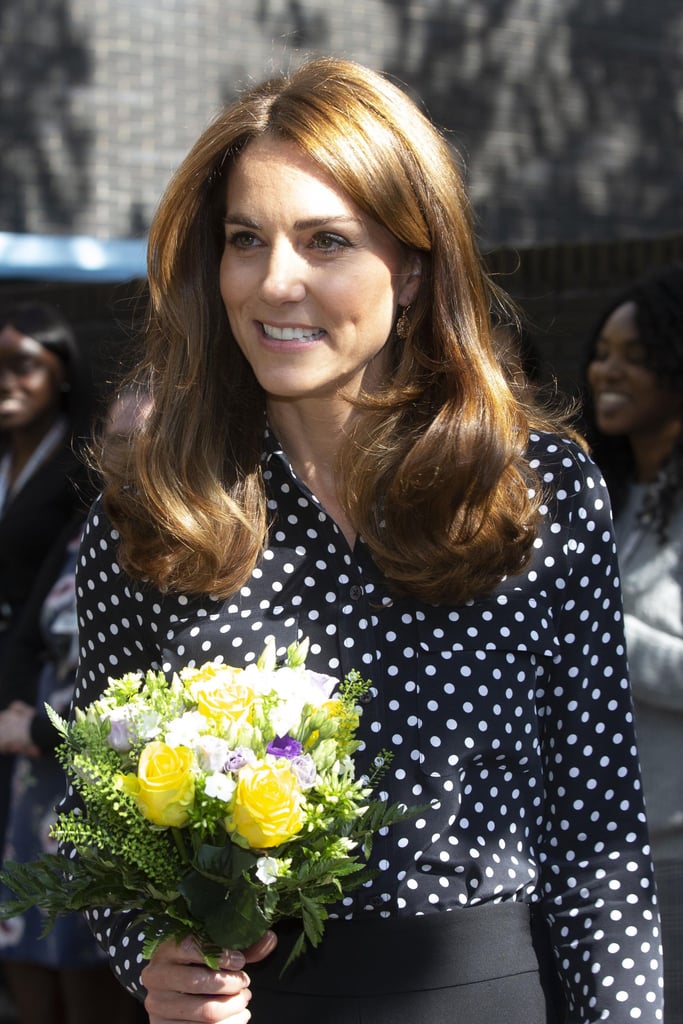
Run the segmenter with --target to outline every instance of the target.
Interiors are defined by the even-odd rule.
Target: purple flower
[[[277,737],[267,745],[267,752],[277,757],[292,759],[301,755],[303,748],[300,742],[287,735],[283,737]]]
[[[242,747],[238,747],[228,752],[223,768],[227,772],[238,772],[245,764],[256,762],[256,756],[253,751],[248,748]]]

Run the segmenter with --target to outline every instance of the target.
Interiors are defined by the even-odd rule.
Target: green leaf
[[[229,888],[192,871],[180,883],[179,888],[187,903],[191,917],[200,923],[210,940],[221,948],[243,949],[253,944],[265,933],[271,922],[263,913],[259,904],[257,890],[244,880],[239,881]]]
[[[322,938],[324,930],[324,922],[327,918],[327,912],[317,903],[308,897],[302,892],[299,893],[300,898],[304,930],[307,938],[314,947],[318,945]]]
[[[306,938],[304,932],[301,932],[294,945],[284,965],[279,974],[280,980],[294,961],[305,951],[306,945]]]
[[[230,843],[219,846],[203,843],[197,851],[195,857],[195,864],[197,871],[217,879],[231,877],[233,854]]]
[[[199,847],[195,859],[195,866],[198,872],[217,881],[224,881],[233,880],[252,870],[258,858],[258,854],[234,844],[229,839],[221,847],[209,844],[203,844]]]
[[[65,739],[68,737],[68,724],[67,720],[60,716],[47,702],[44,706],[48,717],[51,723],[60,735]]]

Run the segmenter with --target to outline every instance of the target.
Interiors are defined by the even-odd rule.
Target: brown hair
[[[218,292],[226,175],[236,157],[252,139],[265,135],[297,143],[366,212],[421,258],[421,280],[406,339],[391,338],[392,369],[381,391],[363,397],[353,431],[340,452],[340,495],[352,521],[369,546],[378,565],[397,590],[430,601],[456,603],[490,590],[503,575],[519,571],[528,557],[535,534],[537,500],[528,495],[535,482],[524,457],[531,417],[510,391],[491,344],[489,314],[496,290],[484,273],[476,249],[464,187],[448,143],[404,92],[376,73],[347,60],[318,57],[292,73],[257,86],[227,108],[202,134],[168,186],[151,229],[149,245],[150,305],[143,372],[149,383],[154,407],[130,451],[113,441],[105,453],[106,507],[121,537],[120,556],[124,568],[163,587],[228,596],[248,579],[264,548],[268,527],[260,458],[265,420],[265,396],[233,338]]]

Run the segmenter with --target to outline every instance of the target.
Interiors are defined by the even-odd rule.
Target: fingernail
[[[230,951],[227,957],[228,965],[228,969],[233,970],[241,970],[245,965],[246,961],[244,955],[239,951]]]

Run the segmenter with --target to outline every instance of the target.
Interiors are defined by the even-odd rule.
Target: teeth
[[[625,403],[628,399],[626,395],[618,392],[602,392],[596,398],[596,404],[601,407],[610,408],[614,406],[619,406]]]
[[[319,328],[313,328],[309,329],[293,327],[288,327],[280,328],[270,325],[262,324],[264,332],[268,337],[277,340],[291,341],[292,340],[310,340],[319,336],[323,331]]]

